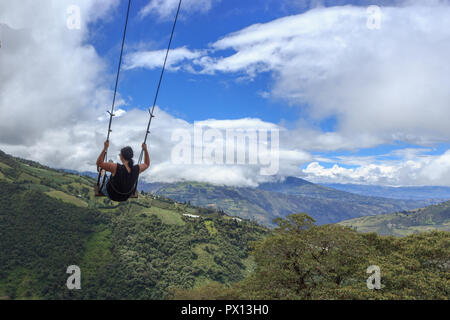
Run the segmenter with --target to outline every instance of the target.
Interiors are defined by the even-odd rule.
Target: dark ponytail
[[[133,159],[134,153],[131,147],[128,146],[122,149],[121,150],[121,154],[123,158],[127,161],[130,167],[133,167],[134,163],[132,157]]]

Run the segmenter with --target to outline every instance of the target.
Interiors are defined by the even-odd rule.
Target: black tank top
[[[139,173],[139,167],[140,166],[136,165],[131,168],[131,173],[129,173],[124,165],[117,164],[117,170],[115,176],[111,176],[111,177],[107,186],[107,190],[111,200],[120,202],[127,201],[130,196],[133,195],[136,189]]]

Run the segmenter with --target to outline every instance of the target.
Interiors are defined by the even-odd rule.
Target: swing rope
[[[154,117],[154,112],[161,87],[162,82],[170,50],[176,27],[181,7],[182,0],[180,0],[178,6],[175,18],[173,25],[172,30],[163,65],[160,76],[152,108],[148,110],[150,117],[148,123],[144,141],[143,143],[146,144],[150,130],[151,124]],[[107,137],[107,141],[109,141],[110,133],[112,132],[111,128],[112,124],[112,120],[115,115],[114,112],[116,98],[120,73],[125,42],[128,23],[131,4],[131,0],[129,0],[123,36],[121,49],[119,62],[116,79],[113,101],[111,111],[106,111],[110,116]],[[106,174],[104,175],[102,183],[100,188],[101,173],[100,169],[97,181],[97,185],[101,191],[105,183],[106,179]],[[143,159],[144,154],[144,150],[141,150],[139,159],[138,164],[141,164]],[[107,161],[107,150],[104,157],[104,161]],[[138,181],[133,189],[135,190],[137,189]]]
[[[126,37],[128,23],[130,10],[131,6],[131,0],[129,0],[125,23],[122,40],[120,56],[117,73],[116,78],[114,93],[111,111],[107,111],[110,116],[108,129],[107,136],[107,141],[109,141],[110,135],[112,131],[111,128],[112,124],[112,120],[115,115],[114,112],[115,105],[118,86],[119,79],[121,68],[124,48]],[[101,170],[98,170],[99,173],[97,181],[97,185],[100,186]],[[106,178],[106,173],[103,178],[102,184],[99,189],[103,188]],[[105,163],[107,160],[107,149],[104,158]]]
[[[150,133],[150,129],[152,121],[152,120],[155,116],[154,115],[154,111],[157,101],[162,82],[165,69],[173,38],[180,11],[182,0],[180,0],[179,3],[173,26],[165,58],[160,77],[153,104],[151,111],[149,108],[149,110],[150,118],[148,123],[145,137],[144,141],[144,145],[147,141],[148,136]],[[139,159],[138,164],[141,164],[143,159],[144,151],[145,150],[141,150],[140,156]],[[130,213],[131,207],[131,201],[129,201],[128,206],[128,214]],[[137,180],[135,188],[137,189],[138,182]]]
[[[171,46],[174,35],[175,30],[178,19],[181,6],[182,2],[182,0],[180,0],[178,6],[175,18],[173,25],[171,34],[168,46],[166,53],[165,58],[160,77],[153,104],[152,108],[148,110],[150,115],[149,121],[148,123],[144,141],[144,144],[146,144],[150,130],[152,120],[155,116],[154,115],[154,110],[156,106],[158,97],[162,82],[166,66],[167,61]],[[142,149],[141,151],[138,164],[141,164],[143,159],[144,152]]]

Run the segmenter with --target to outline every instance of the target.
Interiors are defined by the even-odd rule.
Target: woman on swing
[[[120,202],[128,200],[131,196],[135,194],[139,175],[150,167],[150,159],[146,144],[142,144],[142,148],[145,155],[144,164],[137,165],[133,165],[133,151],[131,147],[126,147],[122,149],[119,155],[122,164],[120,164],[109,162],[104,162],[105,154],[109,147],[109,141],[104,142],[104,148],[98,158],[96,163],[98,167],[107,172],[111,172],[111,176],[106,178],[106,180],[101,190],[99,190],[103,195],[111,199],[111,200]]]

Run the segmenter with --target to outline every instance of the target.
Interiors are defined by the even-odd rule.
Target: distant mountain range
[[[366,217],[363,217],[341,222],[340,224],[354,228],[358,231],[365,232],[375,232],[381,235],[405,236],[414,233],[435,230],[441,230],[450,231],[450,201],[410,211],[406,211],[389,214]]]
[[[315,184],[296,177],[287,177],[284,181],[272,183],[264,183],[255,188],[220,186],[205,183],[193,182],[165,183],[146,183],[141,181],[138,188],[139,190],[152,193],[197,206],[210,207],[223,210],[225,213],[253,220],[267,226],[273,226],[273,219],[285,216],[292,213],[305,212],[312,216],[318,224],[334,223],[358,217],[389,213],[420,208],[450,199],[450,187],[391,187],[347,184],[333,184],[325,185]],[[81,173],[69,170],[64,171],[96,178],[98,174],[90,172]]]
[[[311,183],[302,179],[291,177],[282,182],[261,184],[258,188],[219,186],[205,183],[193,182],[165,183],[141,183],[140,188],[145,191],[170,198],[182,202],[188,202],[197,206],[218,208],[228,214],[250,219],[267,226],[273,226],[273,219],[295,213],[306,212],[315,219],[318,224],[329,224],[357,217],[387,213],[423,207],[439,202],[435,200],[406,200],[369,197],[350,193]]]
[[[450,187],[434,186],[403,187],[393,187],[370,185],[344,184],[322,184],[325,186],[339,190],[367,196],[372,196],[396,199],[425,200],[423,199],[437,199],[446,200],[450,199]]]

